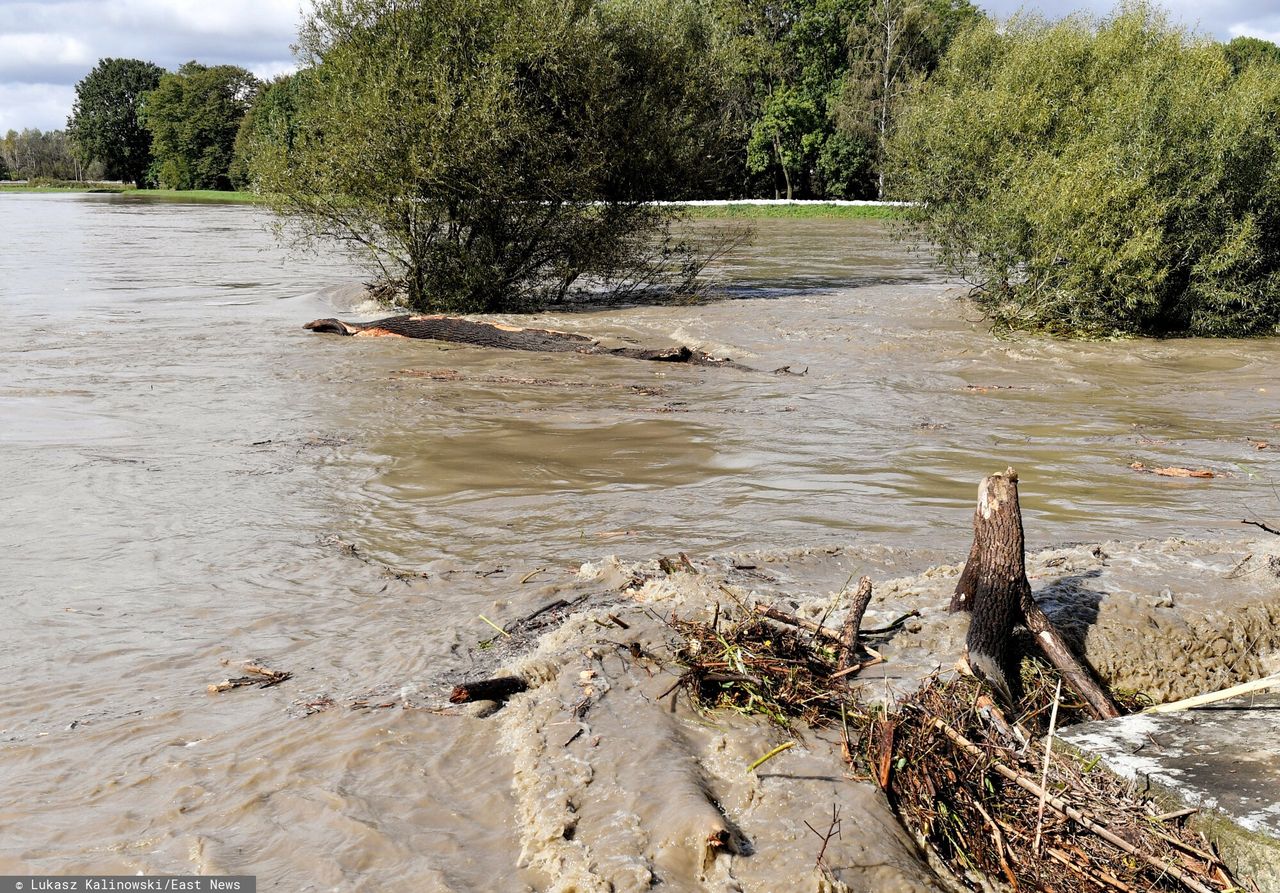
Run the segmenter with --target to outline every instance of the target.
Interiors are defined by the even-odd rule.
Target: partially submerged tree
[[[75,86],[76,97],[66,131],[86,161],[97,160],[103,164],[106,177],[143,184],[152,159],[150,134],[141,126],[138,114],[143,95],[157,86],[164,72],[159,66],[142,60],[104,58]]]
[[[193,61],[185,64],[177,72],[164,75],[155,89],[145,95],[141,117],[152,138],[155,180],[166,189],[231,189],[230,171],[236,137],[243,119],[259,89],[259,82],[249,71],[234,65],[206,66]]]
[[[714,32],[704,10],[694,1],[574,0],[320,0],[301,31],[296,103],[274,112],[246,138],[251,178],[307,240],[339,240],[372,266],[383,283],[399,285],[412,309],[438,311],[495,311],[562,299],[574,285],[647,281],[664,272],[683,269],[691,255],[669,235],[672,210],[648,203],[651,198],[696,195],[727,129],[722,112]]]
[[[1188,36],[1149,8],[1138,4],[1098,23],[1078,16],[1051,24],[1032,18],[980,25],[960,37],[905,111],[891,143],[890,185],[897,197],[913,201],[912,223],[948,269],[974,282],[977,305],[1000,325],[1072,334],[1255,335],[1277,332],[1280,320],[1280,68],[1258,60],[1234,75],[1220,46]]]

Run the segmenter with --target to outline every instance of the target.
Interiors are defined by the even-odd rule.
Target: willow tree
[[[409,308],[430,311],[498,311],[558,300],[577,287],[623,286],[693,271],[697,264],[669,230],[673,212],[648,200],[696,191],[727,130],[721,111],[716,40],[709,20],[696,0],[514,0],[320,0],[300,31],[301,74],[294,79],[290,112],[264,116],[249,139],[249,171],[254,182],[309,241],[338,240],[368,264],[381,284],[399,288]]]
[[[974,300],[997,324],[1071,334],[1256,335],[1280,332],[1280,68],[1261,60],[1235,74],[1219,44],[1186,34],[1147,6],[1133,5],[1100,22],[1078,16],[1054,23],[1022,17],[1004,25],[981,24],[956,39],[941,64],[904,110],[890,144],[890,184],[897,197],[913,201],[912,222],[947,268],[975,283]]]

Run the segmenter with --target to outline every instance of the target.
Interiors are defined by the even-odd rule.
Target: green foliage
[[[229,173],[230,178],[236,189],[248,189],[252,184],[252,154],[258,145],[277,146],[287,153],[293,146],[302,83],[306,76],[306,71],[295,75],[284,75],[261,87],[240,124],[233,147],[233,158]]]
[[[870,165],[876,172],[875,196],[884,197],[883,164],[887,143],[900,105],[913,84],[932,71],[955,36],[984,18],[979,10],[966,0],[871,0],[849,29],[849,65],[832,112],[846,141],[862,143]]]
[[[1137,4],[1098,23],[1078,16],[1053,24],[1021,17],[1001,27],[983,23],[957,38],[936,73],[914,96],[891,141],[891,183],[896,197],[918,203],[909,216],[947,268],[975,283],[974,300],[999,325],[1087,335],[1134,334],[1254,335],[1276,332],[1280,315],[1280,68],[1258,61],[1235,76],[1218,45],[1190,38],[1148,7]]]
[[[831,176],[831,160],[850,149],[848,137],[828,148],[836,130],[831,102],[838,93],[846,66],[848,30],[858,15],[863,0],[785,0],[765,5],[747,0],[721,0],[715,12],[732,49],[732,77],[737,87],[737,107],[747,173],[766,176],[749,187],[756,194],[767,190],[786,197],[843,197],[864,178],[857,174]],[[836,184],[836,191],[828,190],[828,184]]]
[[[165,74],[154,89],[145,95],[140,117],[152,140],[154,180],[162,187],[173,189],[231,189],[230,175],[235,143],[240,124],[258,91],[259,82],[249,71],[234,65],[206,66],[193,61],[182,66],[177,73]]]
[[[708,18],[695,0],[605,0],[601,2],[549,0],[321,0],[301,31],[302,74],[296,77],[291,98],[263,111],[241,143],[252,179],[309,241],[336,237],[361,255],[384,283],[400,285],[414,310],[493,311],[560,299],[576,284],[650,282],[668,272],[692,272],[689,254],[664,234],[673,211],[646,203],[653,198],[699,194],[723,151],[724,117],[716,41]]]
[[[142,96],[157,86],[164,71],[158,66],[141,60],[104,58],[76,86],[76,97],[68,124],[68,133],[83,159],[101,161],[107,178],[141,183],[151,163],[151,137],[141,125],[138,116]]]
[[[1239,36],[1222,47],[1234,74],[1239,74],[1254,63],[1273,66],[1280,64],[1280,47],[1272,42],[1255,37]]]
[[[60,130],[42,131],[30,127],[20,132],[10,129],[0,141],[0,179],[62,179],[71,180],[78,179],[82,173],[91,177],[101,176],[100,165],[91,165],[89,170],[83,171],[66,133]]]

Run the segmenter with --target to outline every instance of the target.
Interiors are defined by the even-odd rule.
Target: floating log
[[[449,699],[451,703],[458,704],[484,700],[502,701],[517,693],[527,690],[527,683],[523,679],[516,677],[499,677],[490,679],[481,680],[459,684],[453,689]]]
[[[363,337],[401,337],[467,344],[483,347],[522,351],[574,353],[611,356],[650,361],[705,366],[720,366],[755,371],[749,367],[684,346],[657,348],[606,347],[586,336],[561,331],[488,323],[440,315],[401,315],[364,323],[347,322],[334,318],[316,319],[303,327],[314,332]],[[779,374],[790,371],[785,367]]]
[[[972,615],[966,642],[971,666],[1013,707],[1021,700],[1020,653],[1012,633],[1020,623],[1033,633],[1037,646],[1062,675],[1067,684],[1084,698],[1095,718],[1115,718],[1123,712],[1093,672],[1073,651],[1034,600],[1025,570],[1025,544],[1015,471],[1010,467],[1003,473],[990,475],[981,482],[974,518],[974,541],[951,603],[951,610],[968,610]]]

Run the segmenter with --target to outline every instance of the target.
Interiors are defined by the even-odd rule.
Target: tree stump
[[[1020,676],[1021,655],[1014,634],[1017,625],[1025,625],[1032,633],[1038,647],[1061,674],[1065,682],[1085,700],[1095,718],[1114,718],[1123,712],[1090,668],[1073,652],[1033,598],[1025,570],[1025,542],[1018,495],[1016,471],[1011,468],[983,479],[974,518],[974,541],[950,605],[950,611],[970,611],[971,619],[966,641],[970,664],[1012,708],[1017,706],[1023,694]]]

